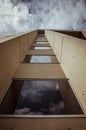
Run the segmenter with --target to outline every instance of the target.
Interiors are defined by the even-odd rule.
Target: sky
[[[29,31],[37,29],[44,29],[69,30],[80,30],[85,31],[86,29],[86,0],[0,0],[0,36],[14,34],[18,33],[23,32]]]

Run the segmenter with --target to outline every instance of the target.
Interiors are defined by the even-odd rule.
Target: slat
[[[52,55],[50,56],[55,55],[53,51],[49,49],[50,50],[29,50],[27,53],[27,55]]]
[[[38,37],[45,37],[45,35],[43,34],[38,34]]]
[[[24,64],[20,64],[15,73],[13,77],[13,79],[21,80],[32,79],[60,79],[58,80],[63,79],[67,79],[59,64],[30,64],[22,63]]]
[[[36,41],[35,39],[34,43],[41,44],[48,44],[50,42],[46,41]]]
[[[50,47],[50,45],[48,44],[34,44],[36,43],[32,44],[31,46],[36,47]]]
[[[48,41],[46,37],[38,37],[35,41],[40,42],[38,41],[43,42],[44,42]]]
[[[13,117],[9,116],[10,117],[6,117],[0,118],[0,128],[1,128],[0,130],[13,130],[11,129],[16,130],[86,130],[86,118],[84,117],[70,117],[70,116],[68,117],[67,115],[63,116],[64,115],[57,117],[53,117],[53,115],[51,115],[51,116],[47,118],[48,115],[44,116],[46,115],[42,115],[45,117],[41,118],[38,114],[37,119],[35,114],[34,116],[32,115],[33,118],[31,118],[31,114],[29,118],[27,116],[29,115],[17,115],[19,116],[13,115]]]
[[[38,39],[40,40],[35,40],[35,42],[48,42],[48,40],[44,39],[46,40],[42,40]]]
[[[37,38],[38,39],[46,39],[46,40],[48,39],[44,36],[40,37],[39,35]]]

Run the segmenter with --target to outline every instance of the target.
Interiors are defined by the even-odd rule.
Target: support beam
[[[25,55],[48,55],[52,56],[55,55],[53,51],[54,50],[49,50],[51,49],[47,50],[29,50],[27,54]]]
[[[13,77],[13,79],[18,80],[18,79],[21,80],[36,79],[40,79],[38,80],[42,79],[46,79],[44,80],[49,79],[47,80],[55,79],[59,79],[57,80],[63,79],[67,80],[67,79],[59,64],[26,64],[22,63],[24,64],[20,64],[15,73]]]
[[[50,47],[50,44],[45,43],[47,44],[34,44],[36,43],[32,44],[32,47]]]

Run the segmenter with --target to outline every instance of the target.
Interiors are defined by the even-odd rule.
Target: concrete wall
[[[24,58],[27,51],[29,51],[29,49],[31,45],[34,41],[36,38],[38,33],[36,32],[38,31],[33,31],[33,32],[18,36],[12,37],[8,38],[10,37],[2,38],[0,41],[0,101],[2,100],[5,94],[6,93],[9,86],[12,80],[12,77],[16,69],[20,63],[21,62],[22,62]]]
[[[86,114],[86,82],[85,84],[86,76],[86,40],[84,40],[70,36],[63,34],[61,34],[57,32],[46,30],[45,33],[46,36],[55,53],[57,58],[59,61],[61,66],[67,77],[68,79],[69,77],[69,82],[76,97],[79,103],[82,108],[84,113]]]

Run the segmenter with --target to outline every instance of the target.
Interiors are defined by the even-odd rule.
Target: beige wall
[[[38,31],[33,31],[33,32],[26,34],[23,35],[19,37],[20,39],[20,57],[22,63],[23,59],[24,61],[25,55],[29,50],[31,45],[34,41],[36,38],[38,33],[36,32]]]
[[[7,91],[8,88],[12,80],[12,77],[15,71],[22,60],[24,59],[25,55],[26,52],[30,50],[29,49],[31,45],[34,41],[37,36],[37,31],[32,31],[34,32],[29,33],[19,36],[18,36],[14,38],[9,39],[9,37],[5,39],[3,38],[2,42],[0,41],[1,42],[0,45],[0,101],[1,101]],[[7,41],[4,41],[5,40]]]
[[[86,76],[86,40],[84,40],[70,36],[64,35],[66,34],[61,34],[57,32],[47,30],[46,29],[45,34],[52,47],[53,48],[57,58],[61,64],[61,66],[67,77],[68,79],[69,77],[69,82],[75,95],[76,96],[79,103],[82,108],[84,113],[86,114],[86,82],[85,84]]]

